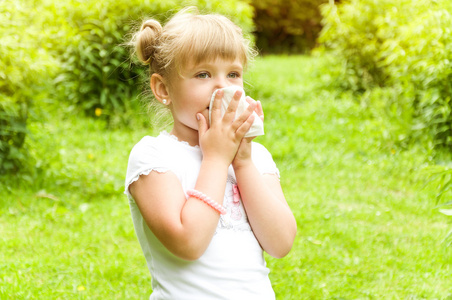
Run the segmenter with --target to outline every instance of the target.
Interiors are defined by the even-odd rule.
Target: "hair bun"
[[[137,34],[135,43],[136,51],[138,58],[145,64],[150,64],[154,53],[158,38],[159,38],[162,32],[162,27],[160,23],[155,20],[151,19],[144,22],[141,27],[140,32]]]

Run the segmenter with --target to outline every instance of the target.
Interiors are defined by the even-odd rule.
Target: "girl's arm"
[[[251,142],[253,138],[244,138],[241,143],[235,158],[232,162],[243,203],[251,226],[256,237],[264,250],[269,254],[277,258],[285,257],[291,249],[294,241],[297,229],[296,221],[286,201],[277,175],[266,174],[262,175],[255,166],[251,158]],[[257,101],[256,111],[262,120],[265,120],[261,103]],[[251,105],[255,101],[248,97],[247,100]]]
[[[252,161],[246,162],[234,167],[235,173],[241,196],[250,224],[255,235],[264,250],[273,257],[280,258],[288,254],[292,247],[296,235],[297,227],[295,219],[285,199],[278,177],[275,175],[266,174],[262,175],[257,169]]]
[[[154,234],[167,249],[175,255],[186,260],[196,260],[204,253],[214,234],[219,218],[219,213],[203,202],[194,198],[186,199],[184,191],[177,176],[173,172],[160,173],[153,171],[148,175],[140,176],[139,180],[130,185],[130,191],[137,204],[146,223]],[[221,204],[223,200],[227,175],[227,165],[203,160],[195,188]]]

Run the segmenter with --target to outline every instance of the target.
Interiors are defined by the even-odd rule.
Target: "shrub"
[[[398,91],[402,110],[412,111],[412,121],[406,129],[406,137],[419,138],[426,134],[432,136],[437,147],[450,147],[452,143],[451,133],[452,128],[451,99],[452,49],[451,45],[452,39],[452,3],[447,0],[404,0],[395,2],[388,0],[353,0],[337,5],[323,5],[322,10],[324,27],[319,39],[324,48],[333,53],[340,70],[332,80],[341,82],[342,87],[359,93],[377,88],[392,88]]]
[[[45,94],[45,86],[55,67],[55,63],[43,47],[45,40],[38,30],[42,20],[38,14],[33,12],[24,1],[0,1],[0,99],[0,175],[14,173],[20,170],[30,170],[32,166],[26,145],[27,129],[27,123],[30,115],[33,116],[33,103]],[[30,25],[31,21],[34,26]]]
[[[295,0],[285,1],[263,0],[252,0],[252,4],[255,10],[254,20],[256,27],[256,44],[263,52],[278,53],[302,53],[310,51],[315,46],[316,40],[321,29],[321,17],[319,5],[329,0]]]

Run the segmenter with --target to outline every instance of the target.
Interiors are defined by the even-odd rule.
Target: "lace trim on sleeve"
[[[262,172],[262,175],[268,174],[269,175],[276,175],[279,179],[280,177],[280,175],[279,170],[266,170]]]
[[[278,169],[273,171],[267,170],[266,170],[260,174],[264,175],[276,175],[279,181],[280,181],[280,174]]]
[[[152,171],[156,171],[158,173],[165,173],[171,170],[168,168],[161,167],[157,167],[155,168],[151,168],[141,171],[135,176],[130,179],[125,188],[124,194],[125,194],[130,198],[128,199],[132,199],[132,196],[129,191],[129,187],[130,185],[138,180],[140,176],[145,175],[145,176],[150,174]]]

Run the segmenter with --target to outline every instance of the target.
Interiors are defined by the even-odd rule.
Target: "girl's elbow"
[[[293,241],[291,242],[285,243],[280,244],[278,248],[268,252],[267,253],[271,256],[279,259],[284,257],[288,255],[291,250],[293,245]]]
[[[206,251],[207,247],[203,247],[198,243],[193,243],[187,242],[189,243],[179,243],[176,248],[171,251],[174,255],[184,260],[189,261],[195,261],[199,259],[204,253]]]
[[[183,252],[185,253],[180,253],[180,255],[175,255],[184,260],[189,261],[195,261],[199,259],[202,255],[202,252],[201,254],[197,253],[193,253]]]
[[[285,238],[278,241],[278,246],[271,250],[273,251],[266,252],[270,255],[275,258],[282,258],[288,255],[291,250],[293,246],[297,231],[296,224],[293,229],[289,231]]]

